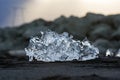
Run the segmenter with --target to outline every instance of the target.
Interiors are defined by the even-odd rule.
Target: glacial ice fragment
[[[120,57],[120,49],[117,51],[112,50],[114,49],[107,49],[106,52],[106,56],[116,57]]]
[[[42,37],[34,37],[31,39],[29,44],[27,48],[25,48],[26,54],[28,57],[29,55],[29,61],[32,61],[33,59],[33,58],[37,60],[38,61],[50,62],[59,61],[67,61],[78,60],[80,61],[93,59],[98,57],[99,52],[98,48],[95,47],[86,39],[82,41],[80,41],[74,40],[72,34],[70,37],[69,34],[67,32],[61,33],[63,34],[58,34],[54,32],[50,31],[45,31],[47,32],[41,32]]]
[[[107,49],[106,54],[106,56],[113,56],[114,54],[112,50],[111,49]]]
[[[120,57],[120,49],[119,49],[116,56],[119,57]]]

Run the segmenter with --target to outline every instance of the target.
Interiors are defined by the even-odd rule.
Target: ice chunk
[[[68,36],[70,35],[66,32],[62,33],[63,34],[58,34],[54,32],[50,31],[45,31],[47,32],[41,32],[41,37],[37,36],[39,37],[34,37],[31,39],[29,44],[27,48],[25,48],[26,54],[28,57],[29,55],[29,61],[32,61],[34,57],[37,61],[53,62],[56,61],[71,61],[75,59],[78,60],[88,60],[93,59],[98,57],[99,52],[98,48],[95,47],[86,39],[82,41],[78,41],[73,39],[73,36]]]
[[[113,56],[114,54],[112,50],[111,49],[107,49],[106,54],[106,56]]]
[[[120,57],[120,48],[117,53],[116,57]]]
[[[106,56],[109,56],[114,57],[112,56],[116,57],[120,57],[120,49],[117,51],[115,51],[111,49],[107,49],[106,54]]]

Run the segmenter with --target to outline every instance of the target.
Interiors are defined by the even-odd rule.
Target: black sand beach
[[[10,59],[3,62],[0,62],[0,80],[120,80],[120,59],[118,58],[106,58],[102,59],[98,59],[87,61],[79,61],[61,62],[53,62],[49,63],[41,62],[33,61],[35,62],[29,62],[25,60],[17,61],[18,60],[14,61],[16,60],[11,59],[11,62]]]

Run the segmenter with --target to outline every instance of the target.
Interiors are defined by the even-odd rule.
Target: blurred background
[[[86,37],[97,47],[99,48],[101,55],[101,56],[105,56],[105,53],[107,49],[112,49],[116,52],[120,47],[120,0],[0,0],[0,53],[8,53],[12,55],[23,55],[25,54],[24,49],[28,44],[31,37],[38,35],[40,35],[40,31],[45,31],[49,29],[57,32],[58,33],[67,32],[73,35],[75,39],[82,40]]]
[[[71,16],[72,15],[79,17],[82,17],[86,15],[86,13],[90,12],[102,14],[106,15],[115,14],[119,14],[120,12],[120,1],[118,0],[0,0],[0,26],[3,27],[8,26],[19,25],[28,22],[30,22],[36,19],[41,18],[46,20],[49,21],[53,20],[63,15],[67,17]],[[14,24],[13,22],[14,20]]]

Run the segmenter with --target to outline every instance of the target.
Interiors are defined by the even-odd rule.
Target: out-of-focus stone
[[[97,25],[92,27],[93,29],[90,34],[89,34],[91,39],[94,40],[99,39],[97,38],[102,38],[109,39],[111,34],[112,34],[112,30],[110,26],[106,24],[99,24]]]
[[[99,50],[101,55],[104,56],[106,55],[103,53],[107,52],[105,51],[111,47],[111,46],[109,41],[104,39],[99,39],[95,41],[94,44],[97,48],[98,47]]]
[[[102,20],[105,16],[101,14],[88,13],[87,13],[85,17],[85,19],[86,19],[90,22],[92,23],[97,22]]]
[[[115,15],[113,19],[114,26],[117,28],[119,28],[120,26],[120,15]]]
[[[24,34],[23,32],[23,36],[27,38],[29,38],[35,36],[40,35],[40,31],[47,31],[49,29],[47,27],[41,26],[40,27],[36,27],[28,28],[25,32]]]
[[[67,18],[64,16],[60,16],[60,17],[54,20],[54,24],[60,24],[58,25],[62,24],[67,23]]]
[[[113,38],[111,39],[115,39],[120,40],[120,25],[119,28],[115,31],[114,32],[111,37]]]
[[[90,27],[89,25],[91,24],[85,20],[75,21],[70,20],[72,21],[67,24],[66,25],[66,30],[70,33],[71,33],[75,36],[77,36],[81,38],[85,37],[87,32],[89,31]]]
[[[0,43],[0,50],[9,50],[14,48],[13,43],[13,42],[9,40],[10,41],[5,41]]]
[[[89,28],[90,24],[90,23],[91,22],[87,21],[87,19],[75,17],[73,16],[69,16],[71,17],[67,18],[63,16],[57,19],[52,23],[56,24],[54,25],[54,29],[52,29],[59,33],[65,32],[69,32],[70,33],[74,36],[77,36],[77,38],[81,39],[86,36],[86,34],[89,30],[90,26]]]

